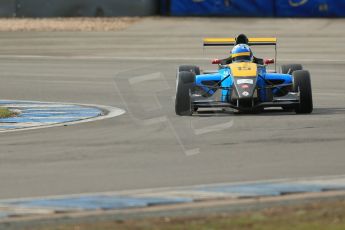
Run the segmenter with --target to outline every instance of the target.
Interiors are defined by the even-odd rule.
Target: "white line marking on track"
[[[134,84],[136,84],[148,81],[160,79],[161,75],[161,73],[157,72],[159,73],[154,73],[146,75],[141,76],[133,77],[129,79],[129,83],[133,85]]]
[[[325,183],[330,182],[327,184],[337,184],[337,182],[344,182],[345,175],[335,175],[331,176],[323,176],[309,177],[291,178],[287,178],[267,180],[248,181],[238,182],[207,184],[184,186],[169,187],[153,188],[140,189],[132,190],[112,191],[93,193],[65,194],[67,195],[40,196],[34,197],[16,198],[6,199],[0,200],[2,202],[6,201],[7,202],[23,201],[27,201],[35,199],[48,199],[72,198],[76,198],[82,196],[108,196],[115,195],[119,196],[122,195],[126,196],[143,195],[151,193],[157,194],[161,193],[172,192],[178,192],[183,191],[188,192],[193,192],[194,189],[198,189],[208,187],[216,187],[220,186],[257,184],[268,183],[310,183],[310,184],[323,182]]]
[[[19,104],[6,104],[7,107],[25,108],[35,107],[36,108],[51,108],[49,109],[56,108],[62,108],[66,107],[66,111],[67,109],[71,110],[75,110],[77,109],[73,107],[75,106],[68,104],[70,105],[59,103],[61,104],[49,104],[51,103],[43,104],[28,104],[22,103],[24,104],[17,103]]]
[[[102,120],[119,116],[125,113],[125,110],[118,108],[110,106],[101,105],[93,104],[82,104],[74,103],[56,102],[52,102],[32,101],[25,101],[25,102],[30,103],[41,103],[53,105],[54,104],[61,104],[69,106],[82,106],[98,108],[102,110],[109,112],[105,115],[103,115],[87,119],[80,120],[71,122],[66,122],[55,124],[49,124],[49,123],[34,127],[27,127],[22,128],[5,130],[1,130],[0,133],[13,132],[23,131],[30,130],[40,129],[44,128],[57,127],[61,126],[78,124]],[[2,100],[7,101],[7,98]],[[20,102],[24,102],[24,101],[20,100]]]
[[[233,125],[233,120],[232,120],[229,122],[220,124],[206,127],[204,128],[198,129],[194,129],[195,136],[196,135],[208,134],[206,133],[221,131],[232,127]]]

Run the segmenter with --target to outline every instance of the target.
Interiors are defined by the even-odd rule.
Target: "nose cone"
[[[234,91],[232,99],[248,99],[252,98],[255,91],[256,85],[256,81],[257,81],[256,77],[248,77],[244,78],[243,77],[239,78],[235,78],[234,81]]]

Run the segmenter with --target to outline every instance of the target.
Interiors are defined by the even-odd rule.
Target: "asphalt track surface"
[[[345,20],[311,19],[290,19],[166,18],[149,18],[121,32],[74,33],[70,32],[21,32],[0,34],[0,95],[1,99],[48,101],[107,105],[126,109],[127,113],[116,118],[70,126],[0,134],[0,199],[97,192],[229,182],[336,175],[345,175]],[[174,114],[175,70],[179,64],[198,64],[204,69],[212,69],[208,59],[215,57],[226,57],[228,49],[208,49],[204,52],[201,46],[201,37],[235,36],[240,33],[246,33],[250,36],[277,36],[279,40],[279,63],[301,63],[311,72],[315,107],[312,115],[297,115],[293,113],[267,112],[257,115],[234,115],[230,112],[222,113],[203,113],[190,117],[178,117]],[[271,57],[272,52],[255,49],[256,56]]]

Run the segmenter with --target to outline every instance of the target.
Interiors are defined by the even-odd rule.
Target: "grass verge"
[[[292,229],[297,230],[321,230],[325,229],[330,230],[341,230],[345,229],[345,200],[337,201],[322,201],[306,205],[292,206],[271,208],[255,212],[247,212],[235,214],[225,213],[219,215],[199,216],[195,217],[161,218],[122,221],[104,222],[100,222],[84,224],[75,224],[53,226],[49,226],[38,228],[34,230],[108,230],[119,229],[128,230],[132,229],[143,230],[153,230],[157,229],[178,230],[182,229],[195,230],[230,229],[243,230],[288,230]]]
[[[6,118],[16,116],[16,113],[12,111],[9,110],[9,109],[2,107],[0,107],[0,118]]]

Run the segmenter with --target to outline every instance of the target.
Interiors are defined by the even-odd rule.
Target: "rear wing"
[[[205,38],[203,41],[203,46],[231,46],[236,45],[236,39],[234,38]],[[248,45],[272,45],[276,46],[277,44],[277,38],[271,37],[269,38],[248,38]]]
[[[248,38],[248,45],[251,46],[274,46],[275,48],[275,71],[277,71],[277,38],[273,37],[269,37],[265,38]],[[204,38],[203,41],[203,47],[228,46],[233,46],[237,44],[236,39],[234,38]]]

